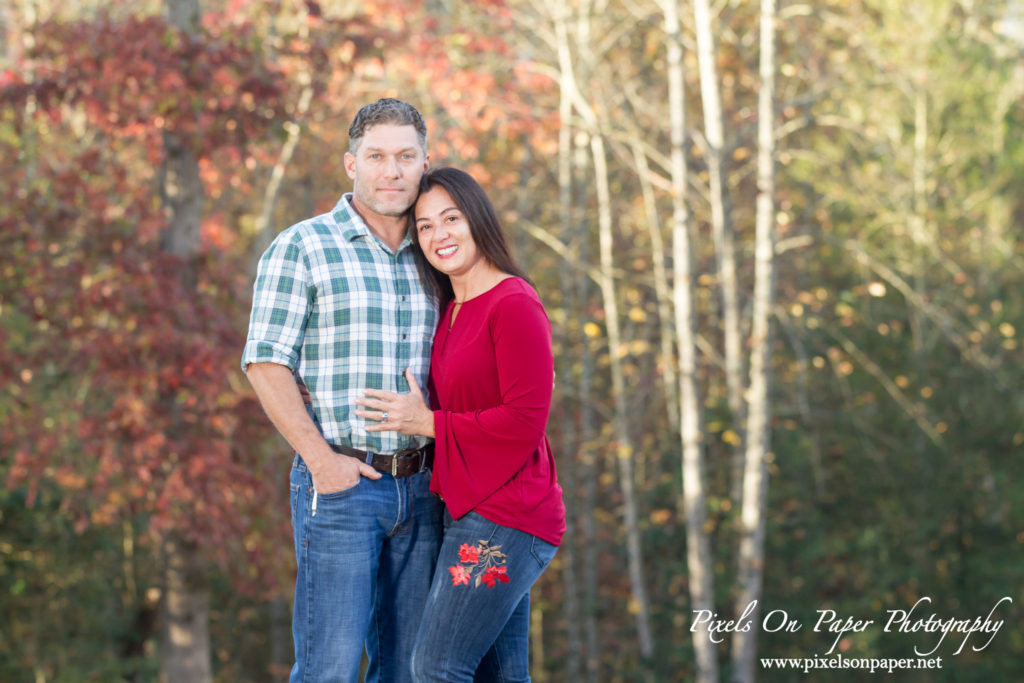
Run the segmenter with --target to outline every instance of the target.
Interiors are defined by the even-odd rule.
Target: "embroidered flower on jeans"
[[[448,567],[452,577],[452,586],[469,585],[470,579],[474,579],[473,587],[479,587],[481,582],[491,589],[497,582],[506,583],[510,582],[506,566],[506,555],[500,551],[501,545],[490,546],[488,541],[482,540],[475,546],[463,543],[459,549],[459,564]]]
[[[476,547],[465,543],[459,547],[460,562],[465,563],[474,564],[478,562],[480,550]]]
[[[494,586],[496,580],[505,583],[509,582],[509,578],[505,566],[492,566],[485,571],[479,580],[486,584],[489,589]]]
[[[460,565],[456,565],[448,568],[452,575],[452,579],[453,585],[458,585],[463,584],[468,585],[472,574],[464,567]]]

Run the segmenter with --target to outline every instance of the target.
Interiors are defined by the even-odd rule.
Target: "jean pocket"
[[[318,498],[323,501],[328,501],[340,499],[346,497],[356,491],[362,483],[363,478],[361,475],[355,484],[349,487],[328,493],[323,493],[317,492]]]
[[[537,537],[533,537],[531,545],[531,554],[534,559],[542,571],[548,566],[553,559],[558,549],[558,547],[543,540]]]

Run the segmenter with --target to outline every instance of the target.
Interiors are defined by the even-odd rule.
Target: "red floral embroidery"
[[[473,587],[478,587],[483,582],[487,588],[492,588],[498,582],[509,583],[506,564],[506,555],[500,551],[501,545],[491,546],[488,541],[481,540],[475,547],[464,543],[459,547],[459,564],[449,567],[453,586],[464,585],[469,585],[470,579],[474,579]]]
[[[460,565],[456,565],[448,568],[452,575],[452,582],[454,586],[462,584],[468,585],[472,574],[464,567]]]
[[[490,588],[494,586],[496,580],[505,583],[509,582],[509,578],[505,566],[493,566],[488,568],[480,578],[480,580]]]
[[[464,543],[459,547],[460,562],[464,563],[475,564],[479,561],[479,550],[476,546],[472,546]]]

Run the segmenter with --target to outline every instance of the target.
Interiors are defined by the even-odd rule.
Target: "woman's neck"
[[[452,285],[455,303],[459,304],[483,294],[511,275],[488,265],[487,269],[452,279]]]

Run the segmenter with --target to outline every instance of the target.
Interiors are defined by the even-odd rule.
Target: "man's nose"
[[[401,168],[397,160],[393,156],[387,160],[385,170],[387,177],[397,178],[401,176]]]

